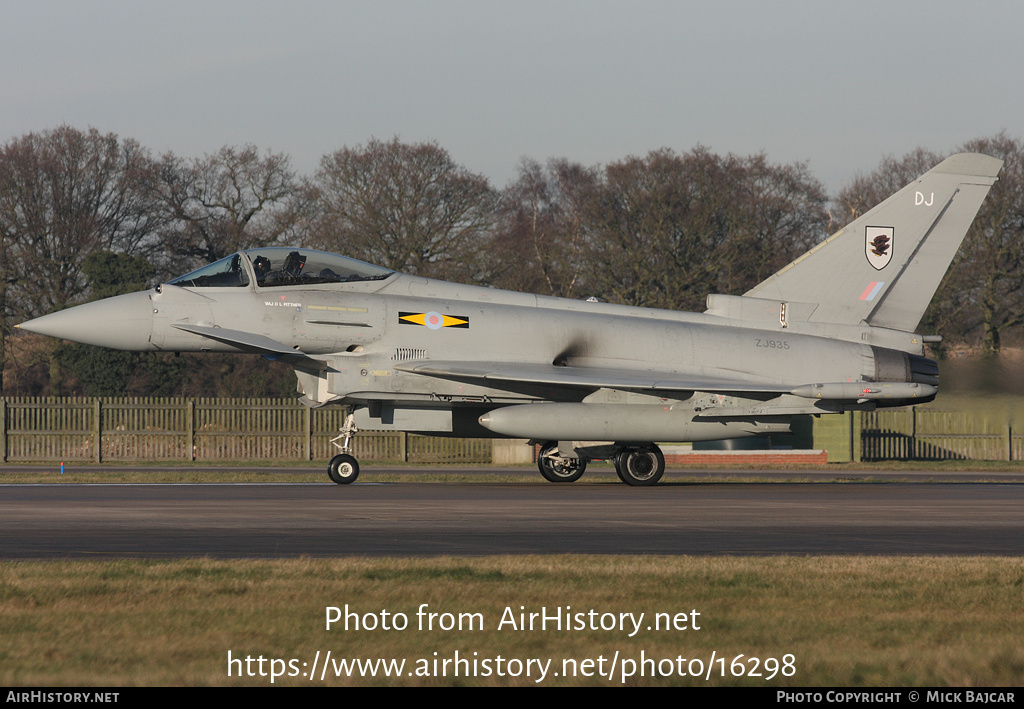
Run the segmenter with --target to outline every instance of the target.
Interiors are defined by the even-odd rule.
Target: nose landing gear
[[[355,424],[354,410],[350,408],[346,416],[340,435],[331,440],[332,444],[342,452],[332,457],[328,465],[328,476],[333,483],[340,484],[350,484],[355,481],[359,473],[359,463],[352,454],[351,439],[358,430]],[[339,439],[343,439],[342,444],[338,443]]]

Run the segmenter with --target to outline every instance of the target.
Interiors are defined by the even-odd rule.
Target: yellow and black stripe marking
[[[451,328],[459,328],[468,329],[470,325],[468,316],[457,316],[443,315],[434,311],[417,313],[409,312],[399,312],[399,323],[404,324],[425,326],[430,329]]]

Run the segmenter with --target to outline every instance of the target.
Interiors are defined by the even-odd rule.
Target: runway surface
[[[0,558],[157,558],[195,556],[227,558],[364,555],[458,555],[579,553],[618,554],[936,554],[941,555],[1024,554],[1024,483],[664,483],[653,488],[582,482],[573,485],[472,483],[307,484],[169,485],[0,485]]]

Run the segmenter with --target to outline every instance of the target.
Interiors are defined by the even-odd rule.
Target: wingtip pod
[[[914,332],[1003,164],[999,159],[976,153],[961,153],[949,157],[745,294],[748,297],[817,304],[807,320],[842,325],[868,325],[906,332]]]

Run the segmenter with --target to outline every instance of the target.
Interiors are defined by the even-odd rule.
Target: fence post
[[[409,462],[408,447],[408,438],[409,434],[404,431],[400,433],[400,457],[403,462]]]
[[[2,436],[0,436],[0,453],[2,453],[2,461],[7,462],[8,458],[7,449],[8,431],[7,400],[7,398],[0,399],[0,425],[2,425]]]
[[[102,454],[101,450],[102,444],[101,405],[101,401],[98,397],[94,402],[93,411],[93,415],[94,419],[93,424],[94,448],[94,462],[98,464],[102,461]]]
[[[185,418],[186,427],[185,434],[186,452],[185,450],[186,460],[190,461],[195,460],[195,438],[194,434],[195,428],[195,402],[193,398],[188,398],[185,403]]]
[[[910,444],[909,459],[916,460],[918,456],[917,451],[916,431],[917,427],[917,406],[911,406],[911,427]]]
[[[857,412],[849,411],[849,462],[856,462],[855,443],[855,426],[854,417]]]
[[[303,406],[304,416],[304,459],[308,461],[312,460],[312,409],[307,406]]]
[[[1013,460],[1013,442],[1012,421],[1007,421],[1007,461],[1010,462]]]

